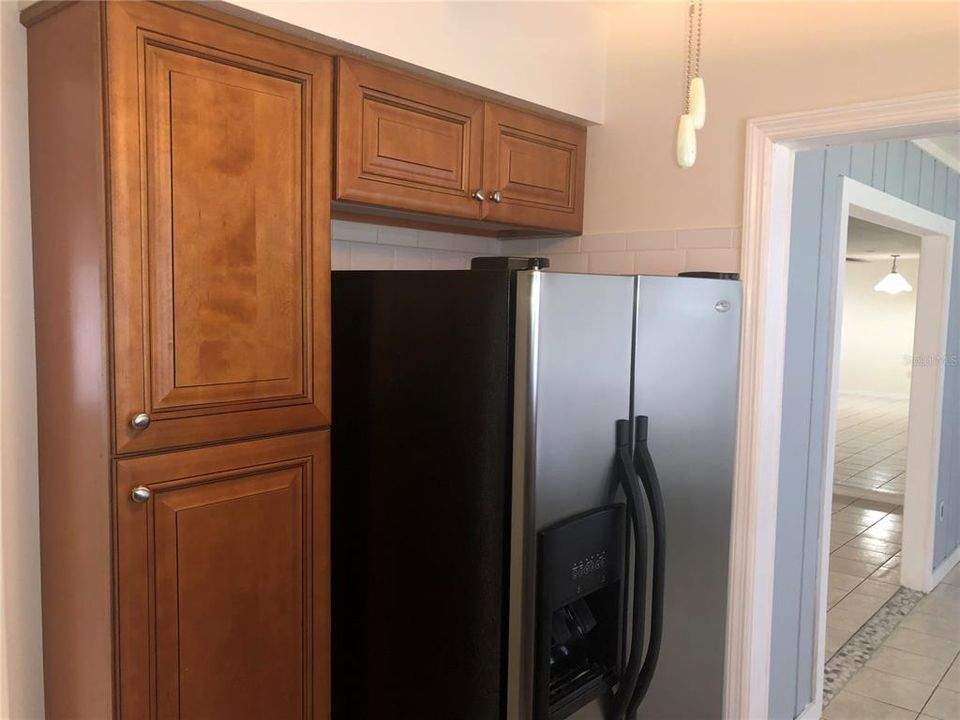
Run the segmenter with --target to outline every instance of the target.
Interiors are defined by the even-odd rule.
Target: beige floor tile
[[[852,634],[850,631],[833,627],[828,625],[826,629],[825,646],[825,660],[827,660],[849,640]]]
[[[925,656],[952,660],[960,650],[960,642],[933,636],[900,626],[895,630],[885,642],[884,646],[892,647]]]
[[[845,543],[850,541],[857,537],[857,535],[853,533],[845,532],[838,530],[831,530],[830,537],[832,542],[838,542]]]
[[[957,720],[960,716],[960,693],[955,692],[941,687],[936,689],[932,696],[923,708],[923,712],[928,715],[939,720]]]
[[[863,498],[861,499],[856,499],[852,504],[853,506],[873,510],[878,510],[887,513],[895,512],[897,510],[898,506],[894,504],[877,500]]]
[[[953,663],[940,682],[940,686],[952,690],[956,692],[960,692],[960,660],[955,659]]]
[[[859,535],[848,541],[849,545],[892,555],[900,551],[902,547],[896,543],[891,543],[883,540],[862,535]]]
[[[924,613],[911,613],[902,621],[900,626],[906,628],[938,637],[960,642],[960,618],[954,615],[946,616],[929,615]]]
[[[827,602],[828,609],[834,606],[847,595],[851,591],[838,588],[828,587]]]
[[[932,596],[948,598],[956,600],[960,600],[960,586],[955,586],[941,582],[930,594]]]
[[[878,597],[872,595],[859,593],[857,589],[854,589],[836,606],[840,609],[867,613],[871,616],[883,605],[885,601]]]
[[[843,558],[861,561],[872,565],[879,566],[890,560],[894,553],[885,553],[873,550],[847,545],[845,545],[831,553],[831,560],[834,558]]]
[[[870,579],[898,586],[900,585],[900,567],[881,567],[870,575]]]
[[[934,691],[935,685],[922,683],[892,674],[864,667],[848,682],[844,690],[862,695],[883,702],[917,712],[919,712]]]
[[[960,586],[960,563],[948,572],[942,581],[942,583],[945,583],[949,585]]]
[[[860,561],[831,556],[829,566],[830,570],[845,573],[845,574],[864,579],[877,570],[878,566]]]
[[[870,526],[886,518],[889,514],[881,511],[858,508],[855,506],[849,506],[832,516],[837,520],[854,524]]]
[[[865,531],[870,527],[870,523],[855,523],[844,520],[837,519],[834,515],[831,524],[831,529],[850,534],[857,535]],[[890,532],[885,530],[879,532]]]
[[[960,616],[960,599],[953,598],[948,596],[942,595],[929,594],[920,601],[913,611],[945,617],[953,616],[956,617]]]
[[[899,531],[872,527],[863,531],[862,534],[866,536],[875,538],[898,544],[902,542],[902,533]]]
[[[860,594],[871,595],[875,597],[882,598],[885,602],[897,591],[897,587],[893,585],[875,580],[866,579],[855,588]]]
[[[828,587],[842,589],[851,590],[856,587],[861,583],[861,578],[843,573],[834,571],[831,567],[829,572],[828,583]]]
[[[844,690],[835,696],[831,703],[825,708],[822,715],[825,720],[912,720],[916,717],[914,712],[873,700],[869,698],[851,693]]]
[[[865,665],[870,668],[935,686],[939,683],[950,664],[946,659],[931,658],[890,647],[879,647]]]
[[[827,627],[848,630],[855,633],[873,614],[873,612],[859,609],[839,609],[839,606],[827,611]]]

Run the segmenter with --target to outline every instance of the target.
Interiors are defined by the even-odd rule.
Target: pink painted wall
[[[693,169],[681,170],[674,163],[675,122],[681,107],[685,45],[686,3],[613,3],[607,7],[610,14],[604,125],[589,129],[585,234],[685,228],[739,227],[741,223],[745,123],[748,118],[956,88],[960,83],[960,3],[949,2],[710,2],[704,6],[702,72],[706,82],[708,106],[706,127],[698,134],[699,156]]]

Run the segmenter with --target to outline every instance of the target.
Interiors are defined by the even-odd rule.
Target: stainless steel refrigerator
[[[333,278],[333,691],[335,720],[530,720],[713,719],[722,715],[729,537],[739,348],[740,284],[732,280],[591,275],[504,269],[435,272],[336,272]]]

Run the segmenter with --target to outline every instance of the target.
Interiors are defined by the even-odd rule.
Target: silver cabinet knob
[[[475,190],[471,195],[472,198],[476,200],[481,202],[486,199],[485,195],[482,190]]]
[[[135,415],[131,420],[131,424],[134,429],[143,430],[149,426],[151,422],[150,416],[146,413],[141,412]]]
[[[502,200],[502,195],[501,191],[497,190],[490,193],[490,200],[496,203],[500,203]]]
[[[131,498],[133,502],[141,504],[150,500],[152,496],[152,492],[148,487],[142,486],[137,486],[131,492]]]

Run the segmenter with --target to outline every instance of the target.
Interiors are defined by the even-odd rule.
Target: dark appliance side
[[[334,272],[332,282],[333,334],[333,656],[333,710],[337,720],[424,719],[492,720],[503,715],[507,630],[507,604],[511,466],[513,329],[515,272],[494,271]]]

